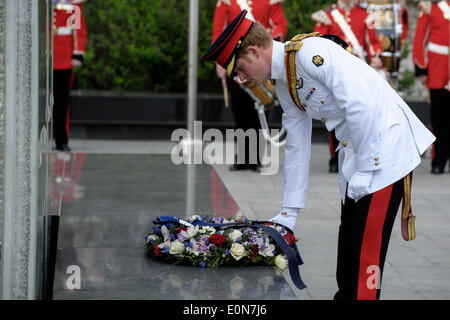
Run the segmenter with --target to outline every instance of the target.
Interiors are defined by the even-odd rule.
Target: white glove
[[[371,183],[373,175],[373,171],[356,171],[352,176],[349,182],[348,187],[348,196],[353,199],[357,201],[358,200],[365,195],[369,194],[369,187]]]
[[[269,220],[285,226],[293,231],[293,229],[295,226],[297,218],[297,216],[300,210],[299,208],[287,207],[283,207],[283,210],[276,216]]]

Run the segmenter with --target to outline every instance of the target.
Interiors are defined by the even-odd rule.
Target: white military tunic
[[[300,102],[306,106],[306,112],[301,111],[294,103],[287,89],[284,59],[285,55],[284,44],[274,41],[272,55],[271,78],[276,80],[275,88],[283,111],[283,124],[287,132],[287,137],[285,151],[283,207],[305,208],[310,156],[312,118],[323,121],[328,131],[335,129],[336,137],[339,141],[339,186],[342,199],[344,202],[346,186],[356,171],[373,171],[373,176],[368,191],[373,193],[401,179],[415,168],[421,161],[420,156],[436,139],[414,114],[392,87],[371,67],[330,40],[319,37],[310,37],[302,40],[303,45],[295,55],[296,74],[299,86],[298,95]]]

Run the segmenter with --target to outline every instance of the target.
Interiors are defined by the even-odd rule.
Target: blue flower
[[[206,262],[205,261],[201,261],[200,263],[200,267],[204,268],[205,266],[206,268]]]
[[[154,233],[159,236],[161,236],[161,232],[159,227],[158,226],[154,226],[153,229]]]
[[[169,252],[169,248],[165,247],[161,250],[164,251],[167,255]]]
[[[226,249],[224,253],[226,254],[224,255],[229,255],[230,253],[229,254],[229,249]]]

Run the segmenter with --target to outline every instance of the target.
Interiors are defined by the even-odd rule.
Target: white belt
[[[449,55],[449,48],[448,46],[440,45],[430,42],[429,42],[427,47],[429,51],[439,54],[445,55]]]
[[[67,4],[60,3],[56,4],[56,9],[59,10],[73,11],[73,5],[71,4]]]
[[[59,35],[72,35],[72,28],[70,27],[58,27],[56,31],[56,34]]]

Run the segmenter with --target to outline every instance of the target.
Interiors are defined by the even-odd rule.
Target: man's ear
[[[247,47],[247,54],[252,55],[256,56],[254,57],[259,57],[260,53],[260,48],[256,46],[255,46],[252,45]]]

